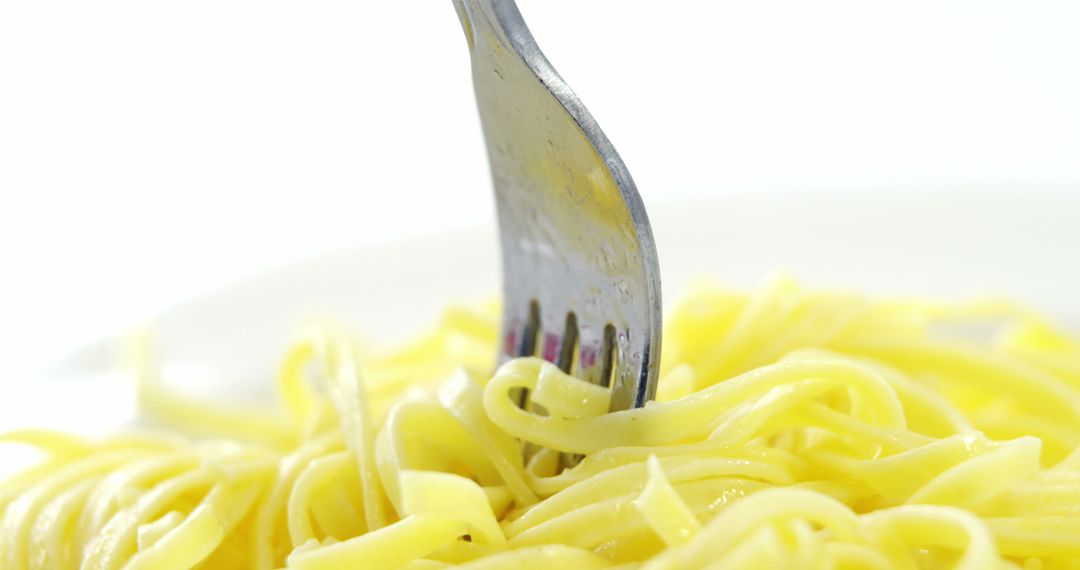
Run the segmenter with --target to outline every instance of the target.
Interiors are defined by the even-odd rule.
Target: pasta
[[[281,411],[235,411],[173,393],[159,380],[148,357],[137,362],[139,400],[146,413],[175,429],[122,434],[101,440],[29,429],[0,435],[0,444],[32,446],[44,456],[38,464],[0,483],[0,568],[25,568],[379,568],[638,568],[650,570],[692,568],[1080,568],[1080,342],[1025,308],[1001,301],[949,304],[810,290],[781,275],[750,295],[702,283],[674,308],[666,325],[657,400],[639,409],[606,414],[608,393],[533,357],[511,360],[492,372],[489,367],[497,336],[497,307],[451,308],[431,333],[393,351],[374,350],[329,327],[307,331],[289,348],[278,377]],[[518,407],[512,395],[524,387],[547,412],[541,415]],[[563,470],[560,455],[581,454],[581,462]],[[526,463],[522,449],[526,443],[539,446]]]

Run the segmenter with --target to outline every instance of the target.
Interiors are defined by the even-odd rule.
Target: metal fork
[[[612,388],[610,411],[640,407],[654,396],[660,351],[661,295],[656,249],[644,206],[626,166],[589,112],[541,52],[513,0],[453,0],[470,48],[473,80],[495,192],[501,241],[504,305],[502,320],[500,362],[518,356],[538,355],[582,379]]]

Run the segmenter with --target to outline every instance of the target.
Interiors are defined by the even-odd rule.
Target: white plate
[[[907,293],[961,298],[985,294],[1008,294],[1055,314],[1063,323],[1080,324],[1080,269],[1076,250],[1080,243],[1080,200],[1060,195],[1003,196],[951,193],[936,195],[748,195],[719,201],[656,205],[651,213],[661,260],[665,298],[671,302],[690,278],[700,275],[751,288],[773,270],[786,270],[808,283],[888,293]],[[311,318],[329,317],[376,338],[392,339],[433,319],[446,303],[478,299],[498,291],[496,235],[493,227],[477,227],[372,249],[333,252],[222,288],[219,292],[179,304],[148,321],[157,342],[164,378],[190,391],[220,397],[261,400],[273,387],[273,372],[293,331]],[[133,418],[132,390],[122,362],[123,335],[113,335],[57,360],[56,364],[18,393],[0,400],[0,427],[41,426],[88,430],[121,424]]]

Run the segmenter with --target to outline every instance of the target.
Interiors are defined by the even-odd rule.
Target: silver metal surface
[[[501,239],[504,300],[500,360],[523,355],[537,355],[590,382],[612,386],[612,411],[641,406],[654,395],[660,351],[661,297],[657,256],[648,218],[634,183],[622,160],[587,110],[541,52],[513,0],[454,0],[470,49],[474,84],[494,186]]]

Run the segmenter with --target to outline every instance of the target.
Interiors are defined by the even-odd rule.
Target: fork
[[[453,0],[470,49],[473,81],[495,193],[500,236],[504,297],[499,362],[522,356],[538,356],[582,379],[611,389],[610,411],[641,407],[654,396],[661,344],[661,292],[656,248],[644,206],[626,166],[595,120],[540,50],[513,0]]]

